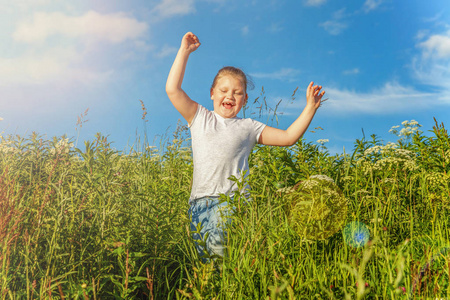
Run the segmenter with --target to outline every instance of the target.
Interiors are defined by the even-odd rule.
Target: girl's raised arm
[[[183,36],[180,48],[168,76],[166,84],[166,92],[170,100],[174,106],[186,120],[189,124],[195,116],[198,104],[187,95],[181,87],[189,55],[196,50],[197,50],[200,45],[199,39],[193,33],[189,32]]]
[[[276,146],[290,146],[296,143],[301,138],[308,127],[321,103],[325,91],[321,92],[322,86],[314,85],[312,81],[308,86],[306,93],[307,104],[300,116],[297,118],[287,130],[283,130],[268,126],[266,126],[260,136],[259,141],[260,144]]]

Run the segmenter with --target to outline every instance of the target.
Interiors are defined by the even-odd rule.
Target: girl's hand
[[[307,106],[310,105],[317,109],[320,107],[323,95],[325,94],[325,90],[320,93],[322,86],[318,86],[318,85],[313,86],[314,82],[311,82],[308,87],[306,92]]]
[[[199,46],[201,45],[199,41],[198,37],[191,32],[188,32],[183,36],[181,44],[181,48],[191,53],[198,49]]]

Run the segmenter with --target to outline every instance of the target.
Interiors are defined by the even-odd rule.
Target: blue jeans
[[[226,246],[226,239],[225,222],[230,223],[231,219],[227,217],[230,215],[227,202],[219,203],[219,197],[204,197],[202,198],[196,199],[192,202],[188,211],[188,214],[191,221],[190,228],[193,233],[193,237],[197,251],[202,259],[203,262],[207,262],[205,250],[210,256],[217,255],[223,258]],[[200,223],[200,230],[197,229]]]

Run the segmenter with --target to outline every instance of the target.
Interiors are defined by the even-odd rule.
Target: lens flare
[[[369,241],[370,235],[369,229],[367,227],[364,223],[357,221],[353,221],[345,226],[343,230],[343,235],[345,243],[350,246],[356,248],[362,247]]]

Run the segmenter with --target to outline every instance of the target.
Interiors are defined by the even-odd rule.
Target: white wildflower
[[[400,125],[395,125],[397,126],[392,126],[390,130],[389,131],[389,132],[394,133],[394,134],[398,132],[397,129],[398,127],[399,129]]]
[[[181,153],[191,153],[191,148],[189,147],[182,147],[179,149]]]
[[[443,186],[447,184],[446,179],[448,179],[444,177],[446,177],[445,174],[436,172],[434,172],[426,175],[426,178],[430,185],[431,186],[437,187],[438,186]]]
[[[404,164],[405,169],[410,171],[414,171],[418,169],[419,169],[419,168],[414,160],[406,160]]]
[[[329,142],[329,139],[320,139],[316,141],[317,143],[322,145]]]
[[[364,151],[364,155],[376,154],[377,153],[381,150],[382,150],[382,147],[377,145],[367,149]]]
[[[402,138],[403,139],[408,139],[413,134],[417,131],[419,131],[419,128],[422,127],[417,121],[413,120],[410,121],[406,120],[401,123],[402,124],[404,128],[402,128],[399,132],[398,128],[401,126],[394,126],[388,131]]]
[[[11,141],[7,141],[9,142],[0,143],[0,152],[7,154],[16,152],[17,149],[14,147],[13,146],[13,142]]]
[[[384,184],[389,183],[393,184],[397,181],[395,179],[391,178],[386,178],[384,179],[380,182]]]
[[[412,132],[410,127],[405,127],[407,128],[402,128],[399,134],[401,136],[407,136],[411,134]]]
[[[295,192],[295,188],[292,186],[288,186],[290,187],[285,187],[278,189],[277,188],[277,192],[286,193],[286,194],[290,193]]]
[[[77,162],[81,162],[82,160],[79,156],[75,155],[73,156],[72,157],[71,155],[70,160]]]
[[[70,149],[74,147],[74,145],[73,143],[69,143],[69,139],[67,138],[61,138],[63,139],[59,140],[57,144],[53,146],[55,147],[49,150],[52,155],[58,154],[59,155],[65,153],[65,154],[69,153]]]
[[[313,188],[315,186],[319,185],[319,183],[317,181],[313,180],[307,180],[302,183],[303,188],[308,188],[306,189]]]
[[[392,142],[388,142],[384,147],[384,149],[395,149],[399,146],[397,144]]]
[[[334,183],[334,180],[331,178],[325,175],[314,175],[310,176],[310,179],[315,179],[324,180],[329,182]]]
[[[396,148],[395,153],[400,156],[405,156],[407,158],[411,158],[413,156],[413,152],[409,150],[403,149],[397,149]]]

